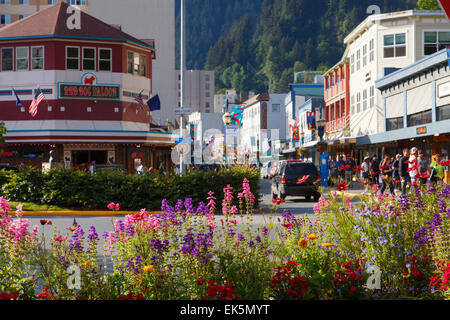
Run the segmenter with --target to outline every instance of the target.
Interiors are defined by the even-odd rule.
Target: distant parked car
[[[312,198],[317,202],[321,196],[315,183],[319,177],[319,172],[316,166],[310,162],[304,162],[296,160],[289,160],[287,161],[282,161],[277,168],[272,178],[271,187],[272,197],[284,199],[288,196],[304,196],[308,201]],[[305,181],[299,184],[299,180],[307,176],[309,176]]]
[[[10,164],[0,164],[0,170],[12,171],[17,172],[19,171],[17,167],[9,165]]]

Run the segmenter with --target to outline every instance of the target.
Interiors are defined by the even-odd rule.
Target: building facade
[[[430,158],[439,152],[445,161],[449,158],[450,150],[450,73],[449,64],[450,52],[447,48],[436,53],[426,57],[411,65],[382,78],[376,82],[376,86],[382,96],[383,112],[383,132],[378,134],[358,139],[358,145],[374,144],[383,149],[384,154],[394,155],[400,153],[402,149],[416,147],[424,151],[427,157]],[[449,183],[449,175],[447,171],[446,179]]]
[[[226,90],[225,94],[218,94],[214,95],[214,112],[217,113],[221,113],[223,114],[230,111],[232,109],[228,110],[232,104],[237,103],[238,103],[238,95],[236,91],[237,90]]]
[[[450,43],[450,23],[442,11],[422,11],[411,10],[384,14],[371,15],[359,25],[345,38],[344,42],[348,47],[347,57],[350,61],[350,137],[356,137],[378,133],[383,131],[383,109],[381,93],[375,89],[375,81],[394,71],[407,66],[438,50],[442,47]]]
[[[272,141],[278,141],[285,136],[285,114],[283,106],[285,97],[285,94],[259,94],[244,102],[244,108],[242,120],[242,125],[239,131],[240,138],[239,141],[239,149],[242,154],[253,154],[259,156],[259,160],[262,162],[270,160],[271,156],[271,145]]]
[[[2,59],[0,73],[0,120],[5,123],[8,131],[6,138],[6,152],[0,161],[16,165],[21,162],[39,167],[48,160],[49,150],[56,150],[56,161],[67,167],[85,167],[94,160],[97,165],[120,166],[133,173],[138,161],[144,161],[148,165],[157,166],[163,163],[167,167],[173,142],[170,133],[149,131],[152,116],[148,108],[140,106],[134,99],[140,92],[145,100],[152,96],[152,62],[155,56],[155,49],[151,42],[145,42],[131,36],[83,12],[81,29],[69,30],[66,26],[68,4],[60,3],[0,29],[0,49]],[[38,86],[46,97],[38,107],[35,118],[27,111],[36,92]],[[19,107],[15,93],[21,102]]]
[[[185,105],[182,107],[189,109],[193,112],[211,113],[214,112],[215,81],[214,75],[214,71],[200,70],[186,70],[184,74],[185,79],[184,80],[184,101]],[[177,106],[181,107],[181,82],[180,71],[177,69],[176,74],[178,92],[177,99]]]
[[[349,135],[350,119],[350,72],[349,59],[345,58],[329,70],[324,75],[324,110],[326,123],[325,132],[325,139],[332,141]]]

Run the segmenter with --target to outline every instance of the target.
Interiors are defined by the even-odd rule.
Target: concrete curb
[[[22,216],[121,216],[135,214],[139,211],[25,211]],[[162,214],[162,211],[155,211],[153,212],[148,212],[151,214]]]

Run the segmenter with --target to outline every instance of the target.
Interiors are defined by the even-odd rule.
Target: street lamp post
[[[180,65],[180,109],[184,109],[184,99],[185,101],[184,92],[184,82],[185,60],[185,39],[184,35],[185,29],[185,0],[181,0],[181,24],[180,28],[181,28],[180,32],[181,36],[180,51],[180,60],[181,58]],[[184,153],[180,152],[180,174],[185,174],[185,167],[183,163],[183,154]],[[183,113],[181,113],[180,118],[180,138],[183,139]]]
[[[224,124],[224,163],[226,166],[227,160],[227,150],[226,133],[228,125],[232,122],[232,117],[230,113],[228,112],[227,112],[223,115],[222,119]]]

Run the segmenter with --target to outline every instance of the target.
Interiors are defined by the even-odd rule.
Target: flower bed
[[[192,199],[180,200],[172,208],[166,199],[162,203],[163,215],[149,215],[145,209],[122,220],[115,220],[111,231],[99,236],[94,225],[85,231],[75,222],[64,231],[55,229],[50,240],[44,237],[43,228],[53,228],[51,221],[41,220],[39,226],[31,226],[29,221],[21,217],[21,207],[17,208],[15,220],[8,213],[11,209],[6,199],[0,198],[0,299],[190,299],[194,300],[331,299],[448,299],[450,295],[449,285],[450,267],[449,253],[450,249],[449,228],[450,224],[449,185],[429,185],[417,188],[408,197],[402,198],[374,194],[361,197],[360,203],[351,203],[345,193],[332,192],[314,207],[315,214],[313,218],[293,216],[288,210],[276,215],[282,202],[274,204],[275,215],[266,218],[267,222],[260,227],[253,224],[255,198],[246,179],[237,194],[231,186],[224,187],[223,202],[217,201],[215,192],[208,192],[207,203],[194,206]],[[122,204],[109,203],[109,210],[118,210]],[[98,258],[101,248],[105,254],[103,260]],[[224,216],[215,217],[219,209]],[[109,270],[107,259],[111,261]]]

